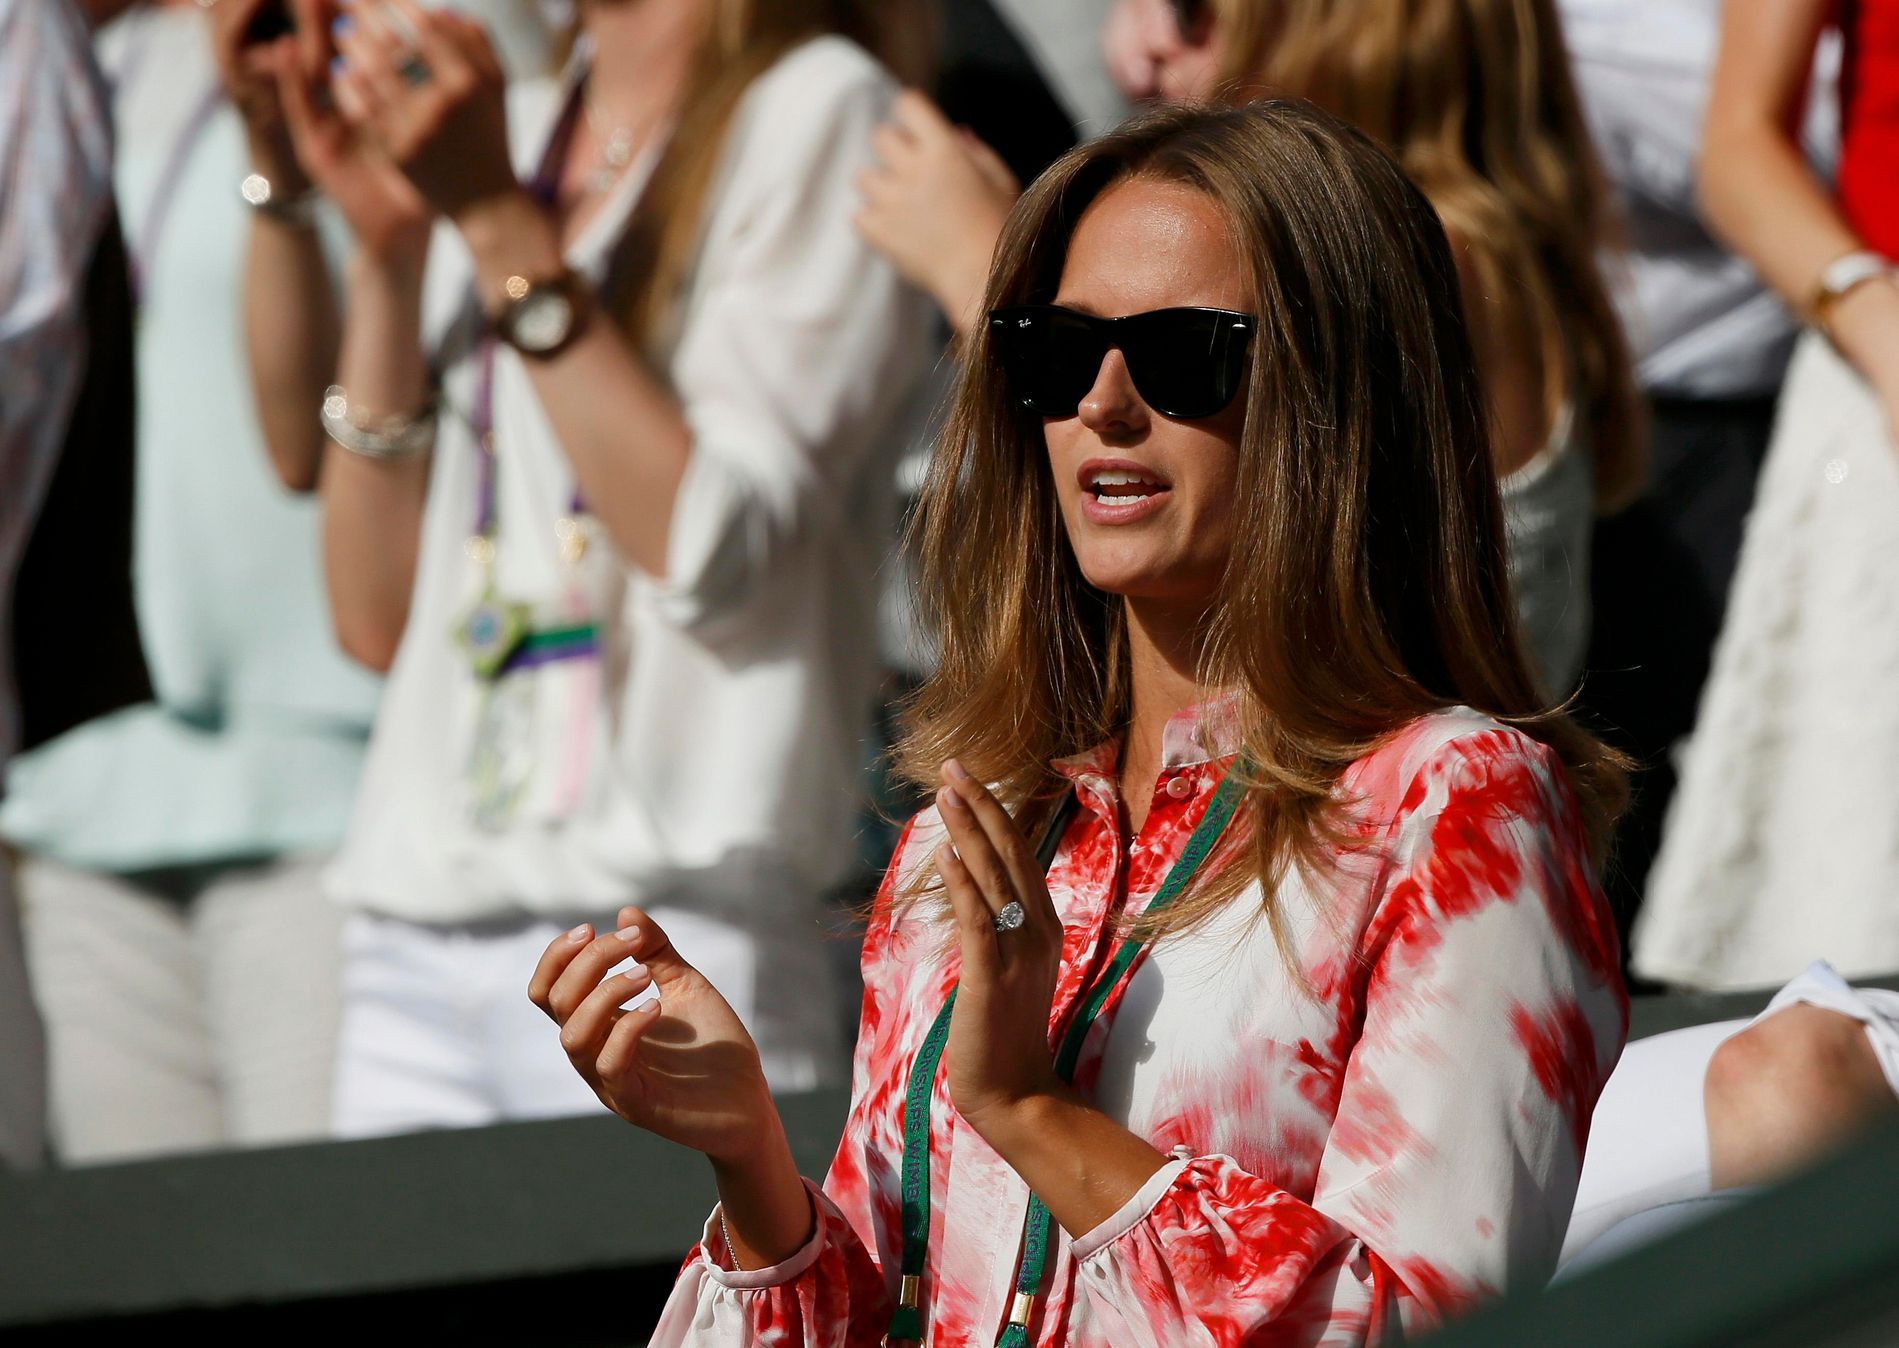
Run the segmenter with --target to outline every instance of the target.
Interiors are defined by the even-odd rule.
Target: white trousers
[[[78,871],[41,859],[27,859],[19,876],[29,968],[48,1036],[52,1139],[64,1162],[92,1163],[221,1146],[289,1143],[326,1135],[337,1015],[338,939],[342,916],[319,890],[323,859],[301,858],[172,877],[162,889],[118,875]]]
[[[1860,1022],[1887,1080],[1899,1095],[1899,992],[1852,988],[1826,963],[1818,962],[1780,990],[1758,1017],[1689,1027],[1640,1040],[1627,1047],[1596,1105],[1574,1208],[1559,1262],[1565,1267],[1618,1227],[1665,1206],[1683,1210],[1710,1194],[1710,1153],[1703,1090],[1708,1067],[1717,1046],[1739,1031],[1797,1002],[1833,1011]],[[1616,1240],[1617,1249],[1628,1248],[1627,1240]]]
[[[28,1169],[43,1163],[45,1143],[45,1051],[41,1022],[31,996],[11,867],[5,857],[0,855],[0,1168]]]
[[[523,918],[470,924],[434,925],[360,913],[348,918],[344,935],[343,1012],[334,1094],[334,1131],[346,1138],[601,1112],[605,1110],[560,1048],[557,1026],[527,999],[528,980],[547,946],[580,919]],[[654,906],[648,912],[676,949],[718,988],[756,1037],[769,1081],[778,1089],[807,1089],[841,1079],[846,1066],[823,950],[767,949],[754,934],[688,910]],[[596,930],[612,930],[617,912],[592,916]]]

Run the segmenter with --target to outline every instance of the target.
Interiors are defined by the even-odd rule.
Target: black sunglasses
[[[1121,350],[1137,392],[1153,410],[1174,419],[1203,419],[1226,409],[1239,390],[1256,321],[1251,315],[1218,309],[1190,307],[1161,309],[1112,319],[1093,316],[1054,304],[1000,308],[987,315],[992,347],[1018,404],[1041,417],[1071,418],[1096,380],[1109,349]]]

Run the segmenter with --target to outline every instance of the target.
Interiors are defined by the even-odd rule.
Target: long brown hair
[[[1646,474],[1646,420],[1626,338],[1599,267],[1604,247],[1620,238],[1614,207],[1587,128],[1554,0],[1209,0],[1228,90],[1236,98],[1285,93],[1309,98],[1387,145],[1469,249],[1484,292],[1499,299],[1512,325],[1534,339],[1548,410],[1573,396],[1592,435],[1599,509],[1612,510],[1634,499]]]
[[[1287,865],[1317,871],[1346,828],[1337,787],[1348,765],[1420,715],[1463,703],[1517,726],[1556,749],[1575,783],[1591,838],[1601,846],[1625,788],[1620,759],[1563,715],[1542,705],[1519,640],[1507,576],[1501,507],[1454,262],[1437,213],[1390,156],[1362,134],[1305,102],[1271,100],[1244,107],[1160,109],[1070,153],[1027,189],[1003,229],[985,307],[1047,301],[1056,293],[1072,231],[1086,207],[1114,184],[1135,176],[1179,182],[1204,193],[1224,214],[1246,268],[1257,320],[1238,468],[1233,548],[1205,626],[1201,686],[1236,691],[1250,788],[1244,811],[1251,866],[1231,864],[1152,924],[1155,936],[1187,928],[1258,879],[1277,931],[1272,895]],[[1008,396],[981,325],[976,328],[913,525],[922,609],[942,642],[937,671],[908,704],[897,764],[907,779],[927,788],[950,756],[992,783],[1031,830],[1059,796],[1049,762],[1124,733],[1130,707],[1122,603],[1084,580],[1063,525],[1041,423]]]
[[[696,258],[712,183],[731,121],[750,85],[784,55],[810,38],[837,33],[859,43],[905,83],[927,83],[935,54],[937,13],[934,0],[712,0],[672,135],[635,210],[616,256],[614,272],[620,319],[633,340],[649,347],[662,337]]]

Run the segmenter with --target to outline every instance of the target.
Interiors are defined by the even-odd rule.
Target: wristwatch
[[[1873,251],[1854,251],[1837,258],[1822,271],[1809,298],[1807,315],[1812,325],[1830,336],[1830,321],[1833,311],[1848,294],[1866,282],[1881,279],[1899,280],[1899,273],[1888,259]]]
[[[490,319],[495,333],[523,355],[535,359],[548,359],[566,348],[583,331],[593,311],[593,297],[587,281],[569,268],[554,276],[538,280],[514,274],[504,282],[505,303]]]

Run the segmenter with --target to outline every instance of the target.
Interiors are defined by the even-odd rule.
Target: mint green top
[[[240,326],[239,293],[248,219],[236,187],[248,170],[239,120],[227,105],[205,122],[185,158],[143,286],[137,353],[138,423],[134,566],[138,611],[158,701],[103,718],[11,763],[0,813],[0,833],[16,846],[78,867],[115,871],[334,849],[345,827],[378,694],[378,681],[346,660],[334,645],[322,587],[316,503],[283,490],[269,464],[254,413]],[[118,80],[116,190],[130,248],[144,251],[160,177],[214,80],[204,13],[193,7],[135,9],[100,35],[102,62]]]

